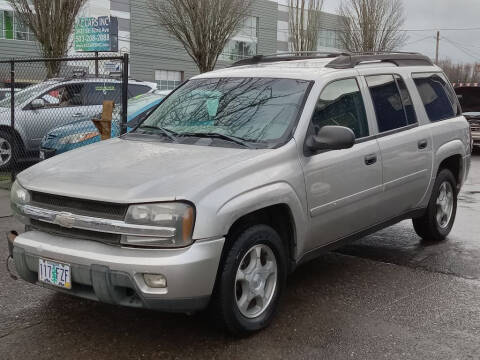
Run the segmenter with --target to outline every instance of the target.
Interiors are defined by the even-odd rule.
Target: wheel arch
[[[301,251],[302,245],[298,240],[303,238],[303,231],[306,227],[307,219],[305,212],[305,206],[297,195],[293,188],[287,182],[279,182],[260,187],[247,192],[233,198],[224,204],[217,213],[217,217],[222,223],[223,228],[222,232],[226,237],[226,247],[227,249],[235,234],[249,224],[254,224],[265,223],[273,227],[280,235],[285,242],[287,252],[290,260],[295,259]]]
[[[459,190],[463,182],[463,175],[465,171],[464,166],[463,158],[465,157],[466,153],[465,147],[462,141],[458,140],[454,140],[443,145],[437,150],[436,155],[436,166],[434,170],[433,175],[435,178],[442,169],[447,169],[451,171],[457,182],[457,186]]]

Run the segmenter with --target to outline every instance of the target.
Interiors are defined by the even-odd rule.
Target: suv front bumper
[[[207,306],[213,289],[224,242],[224,238],[195,242],[191,247],[176,249],[141,249],[118,247],[85,240],[62,237],[36,231],[30,231],[17,236],[14,242],[13,256],[18,274],[26,281],[80,297],[113,304],[175,312],[189,312],[203,309]],[[38,281],[39,257],[71,265],[72,286],[71,290],[57,288]],[[151,288],[146,285],[143,276],[145,274],[163,274],[167,280],[167,288]]]

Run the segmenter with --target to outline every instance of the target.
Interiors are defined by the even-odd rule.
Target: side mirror
[[[353,147],[355,140],[355,136],[354,132],[350,129],[346,127],[338,126],[324,126],[319,131],[318,135],[312,135],[308,137],[306,141],[306,145],[307,149],[311,152],[317,152],[323,150],[334,150],[347,149]]]
[[[45,105],[45,101],[42,99],[36,99],[32,101],[31,106],[34,109],[39,109],[44,107]]]

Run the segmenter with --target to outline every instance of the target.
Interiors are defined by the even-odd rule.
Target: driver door
[[[317,134],[322,127],[328,125],[344,126],[352,129],[356,137],[356,144],[350,149],[325,151],[313,154],[304,154],[302,161],[305,179],[309,213],[312,226],[307,238],[306,250],[311,250],[338,240],[375,224],[381,216],[377,212],[376,205],[382,195],[382,165],[379,146],[374,137],[370,137],[370,129],[367,117],[362,94],[356,77],[352,77],[333,81],[325,86],[317,102],[310,124],[310,134]]]
[[[56,127],[82,119],[89,114],[85,114],[85,108],[81,94],[82,89],[84,85],[80,83],[75,84],[69,84],[58,86],[39,96],[37,99],[42,99],[44,103],[43,107],[35,108],[30,104],[25,107],[23,111],[23,115],[25,126],[27,132],[28,146],[31,150],[38,150],[40,146],[42,139],[49,131]]]

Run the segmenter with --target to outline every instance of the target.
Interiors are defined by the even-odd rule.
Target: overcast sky
[[[403,0],[406,20],[403,29],[441,29],[440,58],[444,58],[448,57],[457,62],[480,62],[480,0]],[[404,50],[421,52],[433,58],[435,53],[435,41],[436,31],[417,31],[419,32],[408,31],[409,38]],[[324,6],[324,10],[328,12],[336,13],[340,0],[325,0]],[[441,30],[449,28],[476,28],[479,30],[471,31],[451,31]],[[449,41],[456,43],[453,46]],[[460,50],[459,47],[465,51]]]

